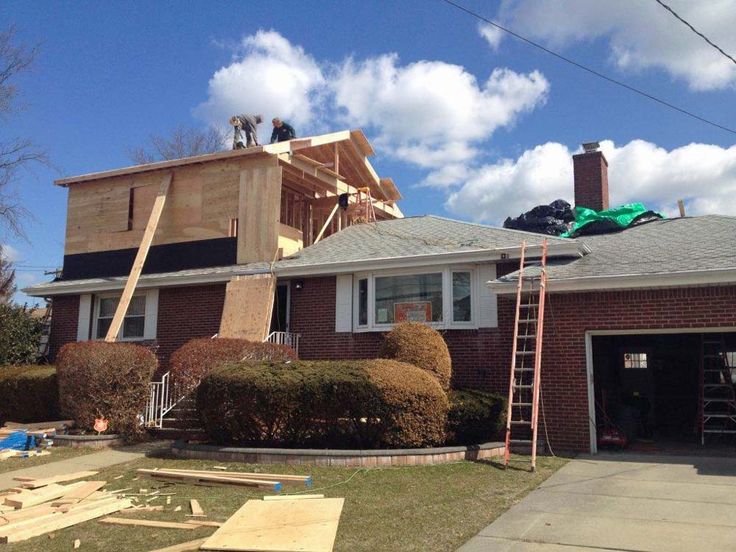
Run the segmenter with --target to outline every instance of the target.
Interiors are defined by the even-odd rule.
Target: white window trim
[[[471,330],[479,328],[479,319],[480,307],[479,302],[482,283],[479,279],[479,272],[476,265],[454,265],[450,266],[430,266],[407,269],[357,273],[353,275],[353,333],[390,331],[396,324],[395,323],[381,324],[375,322],[375,279],[379,277],[402,276],[421,274],[442,273],[443,318],[442,322],[430,322],[426,325],[436,329],[450,329]],[[471,282],[471,320],[466,322],[453,322],[452,272],[470,272]],[[359,283],[361,279],[368,279],[368,324],[362,326],[358,324],[359,310]]]
[[[122,325],[118,334],[117,341],[122,342],[133,342],[148,341],[156,339],[157,331],[158,307],[158,289],[149,289],[133,295],[135,296],[145,296],[146,300],[144,324],[144,333],[143,337],[126,338],[122,337],[123,326]],[[121,294],[111,293],[95,294],[94,299],[93,319],[92,328],[92,339],[97,340],[97,333],[100,303],[100,299],[107,298],[119,298]]]

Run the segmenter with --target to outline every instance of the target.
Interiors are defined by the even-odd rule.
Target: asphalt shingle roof
[[[545,236],[521,231],[498,228],[426,215],[351,226],[322,240],[318,243],[276,263],[276,269],[346,262],[367,261],[382,258],[396,258],[457,252],[516,247],[525,239],[529,245],[541,244]],[[562,238],[550,237],[555,242],[570,242]]]
[[[566,279],[602,276],[651,275],[736,268],[736,217],[716,215],[679,218],[660,220],[629,228],[619,232],[577,238],[577,241],[585,243],[592,252],[580,259],[551,262],[548,267],[549,279]],[[498,280],[503,281],[514,280],[515,272]]]

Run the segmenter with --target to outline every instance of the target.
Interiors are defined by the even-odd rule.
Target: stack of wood
[[[40,479],[25,477],[15,477],[19,485],[0,494],[0,543],[11,543],[21,541],[123,510],[132,506],[131,501],[120,497],[116,494],[102,491],[107,481],[82,481],[65,485],[60,483],[93,476],[98,472],[85,471],[66,475]]]
[[[19,424],[10,423],[0,428],[0,461],[10,458],[48,455],[51,453],[47,450],[53,443],[53,437],[56,432],[56,427],[38,427],[40,424],[30,424],[26,426]]]
[[[231,472],[200,470],[170,469],[138,469],[138,473],[158,480],[198,485],[213,486],[240,486],[260,488],[279,492],[284,484],[302,484],[310,487],[312,483],[311,476],[257,473],[253,472]]]

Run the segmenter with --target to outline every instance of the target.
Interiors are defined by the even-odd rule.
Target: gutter
[[[723,284],[736,284],[736,267],[724,269],[699,270],[670,273],[650,274],[635,274],[596,276],[560,279],[548,278],[547,292],[570,292],[635,289],[648,288],[681,287],[688,287]],[[493,280],[485,283],[490,290],[499,295],[510,295],[516,293],[518,281],[503,281]]]

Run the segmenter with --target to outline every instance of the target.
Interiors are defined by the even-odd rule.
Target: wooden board
[[[140,519],[109,517],[100,519],[101,523],[120,525],[128,525],[150,527],[162,529],[178,529],[193,530],[201,525],[190,524],[177,522],[159,521]]]
[[[164,470],[140,469],[136,472],[143,474],[159,479],[197,484],[219,483],[220,484],[262,488],[275,491],[279,491],[281,487],[281,482],[240,478],[232,478],[220,473],[212,475],[197,474],[177,473],[168,472]]]
[[[115,342],[119,332],[142,270],[163,210],[173,175],[169,172],[162,180],[138,251],[121,297],[119,301],[109,329],[105,338],[106,342]]]
[[[56,484],[50,484],[41,489],[33,490],[26,490],[4,498],[4,504],[13,507],[17,509],[22,508],[27,508],[33,506],[65,496],[65,494],[76,488],[79,484],[64,486]]]
[[[264,496],[263,500],[268,501],[277,500],[275,501],[284,500],[306,500],[323,499],[325,495],[321,494],[304,494],[300,495],[282,495]]]
[[[328,552],[332,551],[340,517],[344,502],[343,497],[311,500],[271,501],[250,500],[241,508],[201,546],[201,550],[216,550],[262,552],[284,552],[289,551],[312,552]]]
[[[93,476],[99,473],[96,471],[81,471],[69,474],[54,476],[42,479],[21,477],[14,477],[13,479],[17,481],[23,481],[20,486],[29,489],[34,489],[46,486],[55,483],[60,483]]]
[[[219,336],[225,338],[241,338],[256,341],[263,341],[267,336],[271,322],[275,288],[275,278],[269,274],[236,277],[228,282],[219,332]]]
[[[238,228],[237,263],[244,264],[249,262],[270,261],[275,260],[278,246],[278,233],[280,216],[282,171],[280,166],[250,168],[240,172]]]
[[[217,471],[205,470],[192,470],[168,468],[161,471],[167,472],[193,474],[208,475],[234,477],[238,477],[248,479],[253,479],[269,481],[278,481],[283,482],[287,481],[296,482],[301,482],[310,485],[312,481],[312,477],[310,476],[287,474],[262,473],[258,472],[246,472],[222,470]]]
[[[185,552],[199,549],[200,545],[206,541],[206,538],[202,538],[178,544],[163,548],[150,551],[152,552]]]
[[[191,515],[194,516],[200,517],[201,516],[205,516],[204,510],[203,510],[198,501],[198,500],[194,499],[190,499],[190,503]]]

